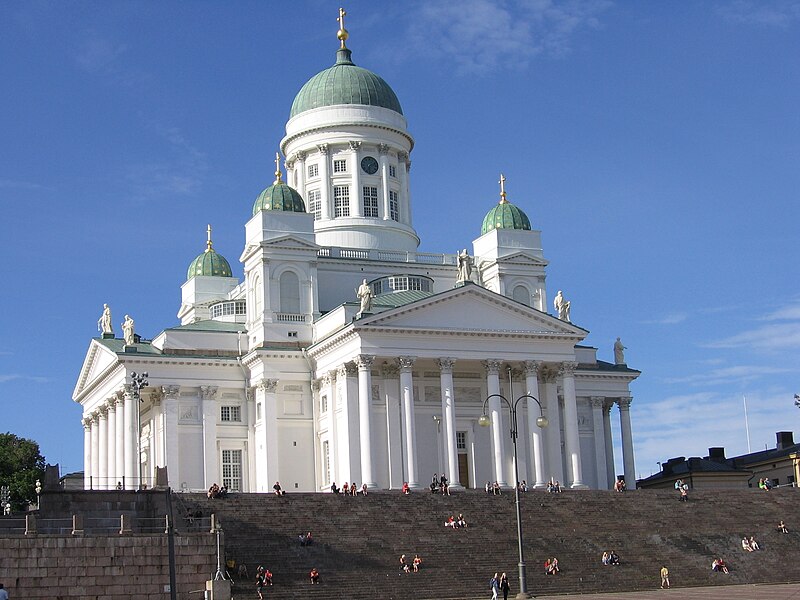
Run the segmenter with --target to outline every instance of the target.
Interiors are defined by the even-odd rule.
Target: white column
[[[567,458],[571,466],[572,478],[570,484],[571,488],[585,488],[582,475],[582,468],[577,411],[577,401],[575,389],[574,372],[578,364],[570,361],[561,364],[561,371],[564,395],[564,411],[566,446]]]
[[[557,374],[549,368],[543,375],[545,386],[545,396],[546,400],[545,409],[549,424],[545,433],[547,442],[547,455],[549,459],[549,473],[546,473],[546,478],[566,484],[564,476],[563,465],[561,433],[561,421],[556,379]]]
[[[382,196],[381,211],[380,217],[384,220],[390,220],[389,193],[388,153],[390,147],[386,144],[379,144],[378,148],[379,154],[379,159],[381,178],[381,192]]]
[[[138,470],[136,464],[139,459],[137,442],[138,436],[137,414],[139,409],[135,396],[135,391],[132,385],[124,384],[124,454],[125,462],[124,469],[126,489],[138,489],[138,482],[136,478],[138,477]]]
[[[605,403],[605,397],[593,396],[591,399],[594,435],[594,448],[596,461],[597,485],[597,489],[609,489],[609,485],[607,480],[605,433],[603,423],[603,419],[602,410]]]
[[[92,463],[92,421],[90,416],[86,416],[81,420],[84,430],[84,489],[91,489]]]
[[[91,489],[97,490],[101,489],[99,476],[100,472],[99,449],[99,411],[95,410],[91,414]]]
[[[98,442],[99,454],[99,476],[98,489],[108,489],[108,443],[109,439],[108,434],[107,407],[104,405],[99,408],[98,420],[99,430]]]
[[[613,400],[605,403],[603,407],[603,418],[606,464],[607,479],[610,490],[616,480],[616,471],[614,461],[614,453],[610,412],[614,403]]]
[[[108,413],[107,420],[107,429],[108,433],[107,444],[107,450],[108,458],[107,465],[108,489],[115,489],[118,478],[116,468],[116,397],[113,396],[107,400],[107,409]]]
[[[220,480],[219,463],[217,449],[217,427],[218,409],[216,399],[218,388],[214,386],[200,385],[200,393],[202,404],[202,421],[204,485],[207,490],[213,483],[221,484]]]
[[[359,371],[353,362],[348,361],[337,368],[336,375],[336,399],[335,414],[337,418],[338,425],[336,429],[337,441],[335,446],[337,467],[336,476],[340,486],[345,481],[364,481],[361,472],[360,450],[361,442],[359,435],[359,399],[357,375]]]
[[[269,492],[275,483],[280,480],[278,455],[279,451],[278,436],[278,425],[277,421],[278,411],[277,389],[278,379],[263,379],[257,383],[257,394],[261,396],[263,427],[260,434],[264,437],[260,441],[264,449],[262,455],[262,467],[264,472],[259,474],[259,479],[265,481],[264,490]]]
[[[388,489],[399,489],[405,479],[405,468],[403,445],[402,397],[400,392],[398,379],[399,371],[397,364],[385,363],[381,366],[381,396],[386,413],[385,425],[386,429],[388,468]],[[378,484],[383,485],[382,477],[378,477]]]
[[[351,216],[360,217],[364,216],[362,199],[361,178],[361,173],[358,148],[362,145],[360,141],[350,141],[349,146],[351,150],[352,156],[351,162],[352,170],[353,193],[351,193]]]
[[[372,396],[371,369],[375,356],[361,354],[357,356],[356,362],[358,369],[358,394],[360,446],[360,458],[362,483],[366,483],[368,489],[377,487],[374,477],[372,462],[371,413]]]
[[[180,443],[178,430],[179,414],[179,385],[167,385],[162,386],[164,413],[164,436],[165,444],[164,455],[169,485],[174,489],[179,489],[182,480],[179,467],[180,461],[179,447]]]
[[[414,487],[419,487],[419,474],[417,460],[417,445],[415,429],[415,403],[413,387],[413,378],[412,369],[417,357],[409,356],[400,356],[398,360],[400,371],[400,384],[402,399],[402,405],[404,425],[404,436],[406,452],[406,470],[409,486]]]
[[[619,408],[621,436],[622,440],[623,464],[625,480],[627,489],[635,489],[636,485],[634,455],[630,414],[630,405],[632,401],[632,397],[619,397],[617,401]]]
[[[245,387],[246,410],[247,414],[246,420],[247,426],[247,451],[248,457],[247,466],[248,480],[246,492],[258,492],[258,476],[256,468],[257,458],[258,453],[255,434],[256,413],[255,402],[255,398],[256,392],[254,387]],[[313,391],[312,389],[312,402],[313,400]],[[317,455],[315,447],[315,456]]]
[[[150,394],[151,418],[150,422],[151,440],[150,447],[151,457],[149,470],[152,474],[152,481],[155,482],[155,471],[156,467],[163,467],[166,461],[165,456],[164,422],[163,403],[163,393],[160,387],[156,387]]]
[[[115,392],[114,399],[116,406],[116,413],[115,436],[114,442],[115,444],[115,479],[114,484],[121,483],[125,477],[125,412],[123,400],[124,396],[122,392]]]
[[[400,212],[400,221],[411,226],[412,217],[410,190],[410,183],[409,185],[411,164],[408,153],[404,152],[398,152],[398,169],[401,180],[400,206],[398,208]]]
[[[534,481],[529,483],[535,488],[543,488],[546,486],[543,432],[537,424],[537,419],[541,414],[540,405],[530,399],[527,399],[527,418],[530,442],[529,447],[531,464],[533,465]],[[535,361],[525,361],[525,369],[527,394],[541,401],[539,393],[538,379],[539,363]]]
[[[489,414],[491,429],[494,480],[498,482],[500,486],[507,486],[505,478],[505,452],[503,436],[502,408],[501,401],[498,397],[491,397],[496,394],[500,394],[499,371],[502,361],[498,360],[485,360],[483,364],[487,373],[487,396],[490,397],[489,404]]]
[[[458,468],[458,458],[456,442],[456,427],[453,378],[452,369],[455,362],[455,358],[441,358],[436,360],[440,370],[440,383],[444,430],[445,449],[447,469],[447,475],[450,487],[456,488],[460,487],[460,480]]]
[[[328,144],[319,144],[317,147],[320,154],[319,166],[320,184],[321,218],[323,220],[331,219],[334,213],[332,209],[330,170],[329,149]]]

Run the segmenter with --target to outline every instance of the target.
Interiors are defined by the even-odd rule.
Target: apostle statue
[[[135,324],[134,320],[128,315],[125,315],[125,319],[122,325],[123,334],[125,345],[132,346],[135,342],[135,329],[134,331]]]
[[[627,349],[622,343],[618,336],[613,346],[614,352],[615,365],[625,365],[624,350]]]
[[[461,252],[457,253],[458,263],[458,272],[456,280],[456,284],[471,281],[471,277],[473,264],[473,260],[469,255],[465,248]]]
[[[362,283],[356,291],[357,298],[360,300],[360,312],[365,313],[370,311],[374,294],[366,279],[363,279]]]
[[[97,324],[98,330],[103,334],[109,333],[113,334],[113,326],[112,322],[111,311],[108,304],[103,304],[104,308],[101,316]]]
[[[558,318],[563,321],[570,322],[570,310],[571,302],[566,300],[563,296],[562,292],[563,291],[559,290],[554,300],[554,307],[558,315]]]

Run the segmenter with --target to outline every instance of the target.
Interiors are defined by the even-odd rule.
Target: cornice
[[[285,156],[287,146],[296,140],[317,133],[335,131],[352,127],[377,129],[395,133],[407,139],[412,150],[414,146],[414,139],[406,132],[390,126],[373,123],[366,123],[362,121],[353,121],[349,122],[339,122],[329,125],[320,125],[305,129],[290,136],[285,137],[280,143],[281,151]],[[330,143],[326,145],[330,146]]]

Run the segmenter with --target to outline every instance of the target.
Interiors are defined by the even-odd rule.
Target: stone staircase
[[[346,497],[327,494],[236,494],[212,501],[200,494],[179,494],[182,508],[208,516],[215,513],[223,528],[226,557],[247,564],[250,578],[233,586],[237,597],[253,598],[255,567],[261,563],[273,572],[275,585],[269,594],[331,599],[468,599],[489,597],[488,581],[494,572],[508,572],[513,596],[519,589],[515,509],[513,492],[497,497],[469,489],[446,497],[418,491],[406,497],[395,491],[376,491],[365,497]],[[535,595],[649,589],[659,586],[659,570],[663,563],[669,567],[673,587],[800,581],[800,503],[797,489],[786,488],[765,492],[758,490],[715,490],[691,492],[689,501],[681,504],[672,490],[639,490],[620,493],[604,491],[568,491],[557,495],[534,490],[521,495],[528,588]],[[419,574],[400,574],[397,563],[401,553],[411,560],[416,552],[425,560]],[[463,513],[470,527],[455,531],[442,525],[449,515]],[[763,550],[747,554],[740,547],[741,536],[754,534]],[[557,556],[562,570],[558,576],[545,576],[542,566],[547,557]],[[621,566],[602,566],[601,552],[613,549],[621,556]],[[726,559],[731,574],[713,573],[709,568],[715,555]],[[311,547],[300,547],[298,534],[311,530],[315,541]],[[313,566],[321,572],[321,585],[310,586],[307,574]],[[777,532],[775,527],[782,518],[790,529],[788,536]]]

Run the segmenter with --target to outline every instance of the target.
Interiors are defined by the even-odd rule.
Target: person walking
[[[0,600],[6,600],[10,599],[8,594],[4,588],[3,584],[0,583]]]
[[[490,582],[490,588],[492,592],[491,600],[498,600],[499,582],[498,573],[495,573]]]
[[[661,581],[661,588],[666,589],[670,588],[669,572],[666,566],[662,566],[660,571]]]
[[[507,600],[510,588],[509,580],[506,573],[502,573],[500,580],[500,588],[503,594],[503,600]]]

